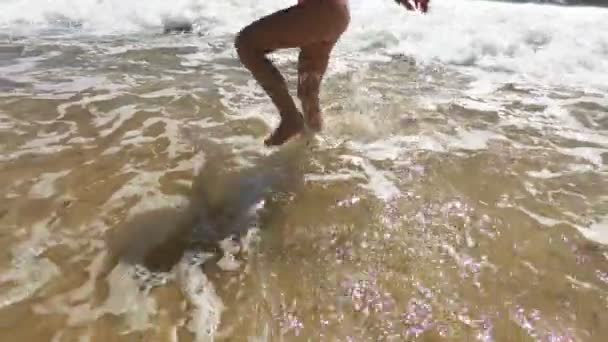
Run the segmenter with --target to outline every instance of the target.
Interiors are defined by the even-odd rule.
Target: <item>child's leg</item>
[[[302,107],[308,128],[319,132],[322,128],[322,121],[319,97],[320,85],[327,68],[332,48],[335,44],[335,41],[331,42],[326,42],[318,43],[303,47],[299,55],[298,68],[298,96],[302,104]]]
[[[281,123],[275,131],[266,141],[266,145],[280,145],[303,129],[302,119],[289,93],[284,79],[279,72],[266,57],[266,54],[277,49],[310,46],[316,43],[326,41],[334,41],[344,30],[349,18],[342,20],[344,13],[340,13],[342,7],[336,6],[332,0],[316,0],[303,3],[275,13],[265,17],[249,25],[240,32],[236,40],[236,47],[241,61],[251,72],[254,77],[268,94],[279,111],[281,118]]]

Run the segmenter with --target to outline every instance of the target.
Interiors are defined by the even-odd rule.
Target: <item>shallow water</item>
[[[603,341],[608,334],[608,113],[607,62],[606,9],[437,0],[432,13],[424,17],[397,12],[391,3],[353,1],[353,25],[336,51],[321,95],[328,127],[317,137],[303,137],[279,149],[265,149],[261,142],[278,120],[267,98],[237,61],[231,41],[239,26],[283,4],[277,1],[208,3],[178,0],[172,7],[155,0],[138,6],[114,1],[47,4],[15,0],[0,3],[0,227],[0,341],[406,341]],[[195,34],[161,35],[167,16],[183,17],[197,23]],[[295,51],[272,56],[295,87]]]

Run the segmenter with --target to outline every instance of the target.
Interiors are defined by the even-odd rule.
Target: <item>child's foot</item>
[[[302,132],[304,128],[304,123],[302,118],[299,114],[290,119],[286,119],[282,118],[280,123],[276,130],[263,142],[267,146],[278,146],[283,144],[291,138],[298,134]]]
[[[314,132],[319,132],[322,130],[323,126],[323,120],[320,112],[311,112],[306,115],[306,124],[308,129]]]

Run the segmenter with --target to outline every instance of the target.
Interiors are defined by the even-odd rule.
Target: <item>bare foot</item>
[[[306,115],[306,122],[307,128],[314,132],[319,132],[322,130],[323,126],[323,120],[320,112],[311,112]]]
[[[302,117],[299,114],[292,119],[282,119],[279,125],[276,129],[263,143],[267,146],[278,146],[283,144],[291,138],[303,131],[304,125]]]

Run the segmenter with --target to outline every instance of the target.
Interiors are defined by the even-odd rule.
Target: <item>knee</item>
[[[253,44],[253,40],[251,36],[250,32],[247,27],[240,31],[237,35],[235,39],[234,44],[238,56],[242,63],[246,64],[256,53],[255,45]]]
[[[246,39],[244,36],[243,31],[240,31],[237,35],[234,41],[234,46],[240,59],[242,60],[243,58],[242,56],[246,47]]]

